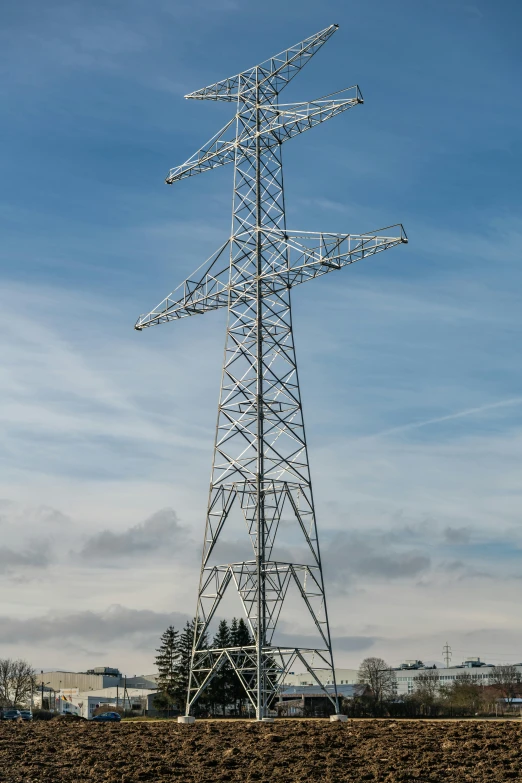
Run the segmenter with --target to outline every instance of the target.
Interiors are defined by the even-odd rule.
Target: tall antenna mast
[[[363,102],[358,85],[308,103],[280,104],[278,95],[339,27],[332,25],[253,68],[185,96],[192,99],[235,102],[237,111],[229,123],[188,161],[170,171],[165,181],[169,184],[222,165],[234,162],[233,216],[232,235],[207,262],[153,310],[137,319],[136,330],[227,306],[228,324],[197,605],[196,621],[186,715],[223,665],[230,665],[238,676],[259,720],[264,719],[286,674],[297,664],[304,667],[338,712],[338,699],[297,369],[291,313],[290,288],[408,241],[402,225],[360,235],[292,231],[286,228],[281,148],[285,141]],[[206,632],[229,585],[238,592],[255,643],[251,646],[221,649],[205,648]],[[291,586],[311,618],[316,640],[309,648],[277,643],[274,637],[283,603]],[[245,522],[251,545],[252,558],[240,562],[216,563],[215,544],[238,507]],[[299,534],[299,563],[285,551],[283,559],[277,557],[276,540],[283,512]]]

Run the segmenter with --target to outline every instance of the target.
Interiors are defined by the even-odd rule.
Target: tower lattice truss
[[[234,164],[232,234],[210,259],[153,310],[138,319],[136,330],[221,308],[228,308],[226,342],[197,605],[197,616],[186,714],[223,665],[234,668],[259,719],[265,717],[286,674],[294,668],[304,668],[338,710],[330,633],[296,361],[291,312],[291,288],[408,241],[401,225],[360,235],[297,231],[286,227],[281,146],[291,138],[363,102],[358,85],[310,102],[286,104],[279,102],[280,93],[338,28],[334,24],[251,69],[185,96],[192,99],[235,103],[236,111],[229,123],[191,158],[169,172],[165,182],[171,184],[225,164]],[[227,590],[237,591],[255,643],[241,648],[209,649],[203,642]],[[309,648],[278,643],[276,626],[290,589],[295,595],[292,601],[302,601],[301,619],[308,614],[315,637]],[[250,539],[249,554],[239,562],[220,563],[215,547],[221,536],[221,553],[234,512],[240,516]],[[293,525],[293,545],[277,555],[278,539]]]

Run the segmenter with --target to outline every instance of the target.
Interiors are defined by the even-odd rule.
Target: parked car
[[[106,712],[95,716],[92,719],[93,721],[104,722],[112,721],[117,722],[121,721],[121,716],[116,712]]]
[[[16,709],[8,709],[3,712],[2,717],[3,720],[17,720],[17,719],[22,717],[20,711]]]
[[[32,721],[33,719],[33,715],[31,710],[29,709],[22,709],[24,710],[20,710],[20,714],[23,720],[26,721]]]

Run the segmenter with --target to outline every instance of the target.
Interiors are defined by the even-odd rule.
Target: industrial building
[[[106,667],[97,667],[85,672],[54,671],[48,672],[40,672],[36,679],[39,686],[42,682],[57,691],[65,689],[77,688],[82,691],[92,690],[109,687],[120,684],[122,676],[118,669]]]
[[[467,675],[476,683],[482,685],[492,684],[495,680],[495,665],[486,663],[474,657],[464,660],[462,664],[445,668],[438,668],[434,666],[425,666],[421,660],[411,660],[403,662],[400,667],[394,669],[397,682],[397,696],[414,693],[416,680],[420,675],[430,672],[437,676],[440,686],[449,685],[459,677]],[[522,677],[522,663],[514,665]]]
[[[284,677],[283,687],[292,686],[313,686],[317,685],[316,681],[312,678],[310,672],[298,673],[290,672]],[[335,669],[335,678],[337,685],[355,685],[358,681],[358,669]],[[329,685],[333,685],[332,678],[332,674],[331,670],[327,670],[315,669],[315,674],[317,678],[322,684]]]
[[[126,677],[116,668],[104,667],[97,667],[84,672],[56,671],[46,672],[42,671],[37,675],[36,680],[39,687],[43,684],[56,692],[72,689],[76,689],[80,692],[93,691],[113,687],[122,687],[126,684],[128,688],[156,689],[156,675],[145,675]]]
[[[495,665],[483,662],[479,657],[469,657],[460,664],[446,668],[426,665],[421,660],[406,660],[400,666],[393,669],[396,678],[397,690],[397,696],[412,694],[415,690],[415,683],[418,676],[429,672],[437,676],[440,686],[450,685],[457,678],[467,674],[476,684],[489,685],[495,681]],[[316,683],[312,681],[308,672],[298,674],[290,673],[284,678],[283,691],[290,694],[294,688],[294,693],[303,691],[302,686],[314,687]],[[358,684],[358,669],[335,669],[335,676],[339,694],[344,696],[342,686],[352,686]],[[321,682],[326,685],[332,685],[330,673],[317,670],[316,673]],[[522,663],[514,664],[522,679]]]

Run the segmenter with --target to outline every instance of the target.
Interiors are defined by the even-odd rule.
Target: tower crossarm
[[[260,130],[266,147],[281,143],[363,102],[360,88],[356,85],[333,94],[340,97],[332,99],[331,94],[310,102],[274,105],[266,104],[259,108],[262,119]],[[252,154],[255,149],[255,136],[249,130],[248,126],[244,127],[235,139],[224,139],[227,133],[236,123],[237,115],[208,142],[185,162],[169,171],[165,181],[169,184],[235,161],[236,153]]]
[[[256,81],[266,91],[270,91],[277,95],[285,87],[338,28],[338,24],[332,24],[323,30],[272,57],[260,64],[241,73],[185,95],[187,99],[234,101],[243,98],[248,98],[256,88]]]
[[[261,278],[268,283],[275,277],[289,288],[374,255],[409,241],[401,223],[364,234],[339,234],[312,232],[269,230],[265,233],[273,235],[274,239],[280,234],[288,249],[286,266],[275,271],[268,265]],[[386,233],[392,229],[397,229],[396,234],[391,236]]]
[[[361,235],[272,230],[267,228],[262,230],[276,247],[286,246],[285,265],[272,263],[269,255],[260,276],[264,285],[274,289],[289,288],[374,255],[408,241],[402,224]],[[255,295],[257,276],[245,274],[245,270],[235,268],[231,271],[224,252],[229,246],[228,240],[213,256],[148,314],[140,316],[135,326],[139,331],[147,327],[225,307],[239,299],[246,301]],[[393,228],[398,230],[393,237],[382,234]]]
[[[175,182],[217,167],[234,162],[237,143],[233,140],[223,138],[229,129],[235,125],[236,117],[233,117],[214,137],[195,153],[184,163],[170,170],[165,180],[167,184],[171,184]]]
[[[266,121],[261,127],[261,133],[270,134],[274,137],[275,142],[280,143],[321,123],[355,106],[364,102],[360,88],[356,85],[334,94],[344,96],[334,99],[328,96],[309,102],[282,104],[262,108],[262,113]]]
[[[229,240],[203,264],[150,312],[139,317],[134,328],[139,331],[149,326],[160,324],[227,306],[229,301],[230,278],[229,259],[225,252],[229,247]]]

